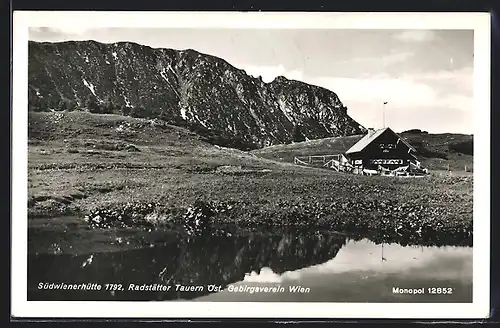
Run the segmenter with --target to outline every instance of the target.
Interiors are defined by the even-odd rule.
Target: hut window
[[[380,144],[380,148],[383,149],[395,149],[396,147],[396,145],[394,144],[388,143],[390,144]]]

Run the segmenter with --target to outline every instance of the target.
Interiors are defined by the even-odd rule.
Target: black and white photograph
[[[13,310],[33,316],[121,316],[358,317],[364,308],[368,317],[487,317],[489,309],[489,14],[442,14],[224,13],[14,12],[13,199]]]

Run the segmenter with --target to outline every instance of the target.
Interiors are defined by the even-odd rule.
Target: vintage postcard
[[[16,317],[243,318],[486,318],[489,312],[490,128],[490,16],[482,13],[306,13],[171,12],[18,12],[14,12],[13,92],[12,315]]]

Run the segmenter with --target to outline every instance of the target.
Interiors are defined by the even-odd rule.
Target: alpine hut
[[[392,130],[389,127],[377,130],[370,129],[367,134],[349,149],[344,153],[354,168],[354,173],[363,174],[375,174],[404,175],[399,173],[409,174],[410,171],[423,173],[425,171],[420,168],[420,164],[415,155],[416,149]]]

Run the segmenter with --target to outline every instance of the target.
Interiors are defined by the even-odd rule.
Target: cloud
[[[267,83],[272,82],[276,77],[280,76],[284,76],[289,79],[298,80],[303,80],[303,72],[299,70],[288,70],[282,65],[277,65],[275,66],[245,66],[243,69],[250,75],[257,77],[261,76],[263,81]]]
[[[474,107],[472,69],[465,68],[458,70],[450,71],[444,70],[431,73],[408,74],[397,77],[382,74],[371,77],[361,78],[345,78],[331,77],[309,78],[307,82],[323,86],[337,94],[342,102],[347,106],[349,115],[366,127],[383,127],[383,101],[389,102],[385,108],[386,124],[397,130],[404,130],[412,128],[418,128],[436,133],[441,132],[472,133],[474,125],[473,120]]]
[[[391,103],[387,103],[385,110],[385,125],[398,132],[416,128],[427,131],[431,133],[457,133],[472,134],[474,131],[474,113],[472,110],[468,111],[450,106],[434,105],[422,106],[409,103],[404,106],[396,106]],[[342,102],[348,107],[348,115],[365,127],[380,128],[384,126],[383,113],[383,103],[363,101],[350,100]]]
[[[48,27],[29,27],[29,32],[38,33],[50,32],[52,29]]]
[[[472,249],[468,248],[440,247],[427,247],[423,249],[419,247],[402,247],[397,244],[384,244],[383,253],[387,261],[381,261],[382,251],[382,246],[369,241],[365,240],[357,242],[350,241],[342,248],[334,258],[324,263],[311,266],[292,271],[287,271],[282,274],[277,274],[267,267],[262,268],[259,273],[253,272],[245,276],[242,282],[253,284],[284,284],[296,281],[310,285],[316,284],[318,277],[325,279],[335,279],[336,274],[352,274],[364,272],[368,274],[383,275],[389,274],[412,275],[418,270],[417,274],[421,279],[428,274],[432,278],[439,276],[446,278],[454,277],[470,279],[468,273],[462,269],[470,265]],[[436,268],[436,270],[428,270],[429,267]]]
[[[29,39],[36,41],[47,41],[52,42],[61,41],[65,41],[69,39],[73,39],[75,40],[89,38],[85,36],[93,29],[83,27],[79,25],[66,25],[68,26],[35,27],[29,27]]]
[[[394,38],[400,40],[400,41],[411,42],[422,42],[431,41],[435,39],[437,34],[433,31],[429,30],[408,30],[393,35]]]
[[[377,67],[381,68],[393,64],[403,62],[410,58],[410,57],[414,56],[414,52],[393,52],[395,53],[390,53],[386,55],[378,56],[366,56],[356,57],[349,59],[341,61],[336,61],[334,65],[355,65],[359,67],[359,65],[365,65],[368,67]]]
[[[257,273],[254,271],[249,274],[245,275],[244,282],[270,283],[278,283],[282,282],[282,277],[279,275],[275,273],[269,268],[265,267],[260,270],[260,273]]]
[[[425,268],[429,263],[437,261],[441,258],[447,259],[468,259],[472,251],[470,248],[438,247],[425,247],[423,250],[419,247],[402,247],[397,244],[384,244],[383,249],[383,253],[387,261],[381,262],[382,250],[382,245],[377,245],[370,241],[364,240],[356,242],[350,240],[338,253],[334,258],[329,261],[322,264],[311,267],[303,271],[303,273],[344,273],[358,271],[372,271],[382,273],[401,273],[410,272],[415,269],[421,267]],[[418,262],[413,258],[418,258]]]
[[[440,70],[438,71],[404,75],[403,78],[419,83],[423,83],[429,85],[435,89],[441,94],[440,90],[444,89],[449,91],[450,93],[454,93],[470,97],[472,98],[473,94],[473,68],[469,66],[454,70]]]
[[[400,77],[393,77],[386,75],[382,75],[366,78],[335,78],[323,77],[311,79],[317,84],[326,86],[329,89],[337,93],[342,100],[353,100],[371,102],[378,102],[387,101],[396,106],[405,107],[409,105],[416,106],[434,106],[458,108],[467,111],[472,110],[473,90],[472,72],[469,68],[453,71],[440,71],[433,73],[424,73],[420,74],[404,75]]]
[[[300,278],[300,274],[301,270],[291,271],[287,271],[280,275],[275,273],[271,269],[267,267],[263,267],[258,274],[254,271],[249,274],[245,274],[244,282],[253,283],[281,283],[286,280],[295,280]]]
[[[348,100],[371,101],[378,102],[387,101],[396,105],[405,105],[409,103],[424,105],[428,105],[436,101],[436,93],[433,89],[426,85],[421,83],[416,83],[410,80],[405,80],[397,78],[386,77],[363,78],[320,78],[316,79],[320,84],[325,86],[337,93],[342,100]]]
[[[83,27],[79,25],[75,25],[73,26],[67,26],[59,28],[55,28],[62,34],[71,35],[82,35],[88,32],[91,29]]]

